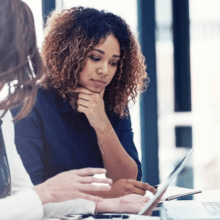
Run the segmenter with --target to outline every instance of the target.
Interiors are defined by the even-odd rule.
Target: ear
[[[103,98],[105,91],[105,87],[99,92],[101,93],[99,93],[102,98]]]

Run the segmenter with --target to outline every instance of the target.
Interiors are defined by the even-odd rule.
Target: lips
[[[104,86],[107,82],[104,80],[94,79],[90,79],[94,82],[100,84],[104,84]]]

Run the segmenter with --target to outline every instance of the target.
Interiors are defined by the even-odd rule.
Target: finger
[[[89,90],[84,87],[78,87],[73,91],[77,93],[82,93],[90,95],[94,94],[95,93]]]
[[[105,91],[105,87],[99,92],[101,93],[99,93],[102,98],[103,98]]]
[[[77,110],[78,112],[86,114],[87,113],[87,109],[88,109],[86,106],[78,105]]]
[[[105,174],[107,172],[106,169],[100,168],[81,168],[83,169],[74,170],[75,173],[81,176],[87,176],[97,174]]]
[[[154,194],[158,191],[152,186],[147,183],[142,182],[138,181],[134,181],[134,185],[139,188],[143,190],[147,190],[153,193]]]
[[[83,93],[79,93],[78,98],[78,99],[91,100],[92,95]]]
[[[146,183],[148,185],[148,189],[146,189],[154,194],[158,193],[157,192],[157,189],[156,189],[152,186],[151,185]]]
[[[109,191],[111,190],[111,186],[109,185],[99,185],[85,184],[81,184],[81,187],[80,185],[79,189],[84,192],[89,191]]]
[[[79,181],[79,182],[84,183],[99,183],[112,184],[112,180],[108,178],[103,178],[89,177],[81,177]]]
[[[78,99],[77,101],[78,107],[79,105],[87,108],[88,108],[89,103],[90,102],[83,99]]]
[[[146,190],[145,190],[135,187],[133,191],[133,193],[138,194],[144,196],[146,194]]]

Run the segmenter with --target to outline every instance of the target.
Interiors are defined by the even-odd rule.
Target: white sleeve
[[[12,118],[9,110],[3,118],[3,122],[2,127],[3,135],[6,148],[6,151],[10,169],[11,181],[11,196],[1,199],[0,200],[0,218],[6,220],[13,220],[17,219],[28,220],[40,220],[43,215],[43,207],[40,199],[36,192],[33,189],[33,185],[28,174],[27,173],[19,156],[16,149],[14,142],[14,126],[12,122]]]
[[[29,188],[33,188],[33,185],[29,176],[24,167],[21,159],[18,153],[17,152],[14,141],[14,125],[12,121],[12,117],[10,112],[8,111],[4,117],[3,118],[3,125],[2,123],[4,141],[5,143],[7,156],[9,164],[11,177],[12,195],[16,193]]]
[[[42,218],[43,214],[42,204],[40,199],[36,192],[32,189],[27,189],[5,198],[1,199],[0,200],[0,218],[6,220],[13,220],[17,219],[22,220],[39,220]]]

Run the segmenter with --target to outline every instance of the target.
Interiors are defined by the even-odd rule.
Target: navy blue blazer
[[[99,167],[103,168],[103,163],[99,147],[98,146],[95,130],[91,127],[85,115],[76,111],[59,95],[55,89],[46,90],[42,88],[39,88],[36,102],[34,107],[27,117],[16,123],[15,124],[15,141],[18,152],[20,155],[26,169],[30,176],[33,183],[38,184],[55,175],[61,172],[76,169],[90,167]],[[133,141],[133,135],[130,117],[121,118],[114,114],[107,111],[107,115],[122,145],[127,152],[135,161],[138,167],[138,173],[137,180],[141,180],[142,173],[141,168],[141,164],[138,158],[138,154]],[[18,113],[19,108],[11,110],[13,117]]]

